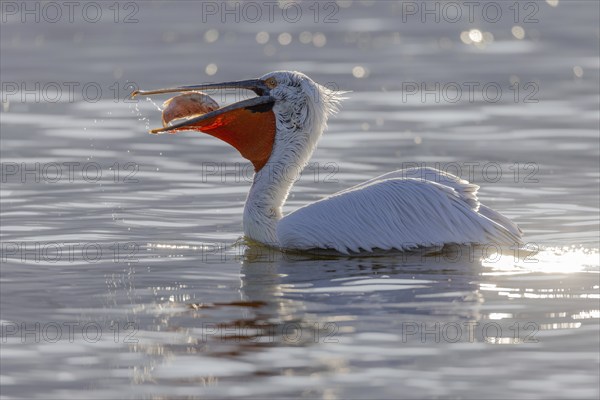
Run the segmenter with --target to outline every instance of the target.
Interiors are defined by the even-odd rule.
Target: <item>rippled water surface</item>
[[[0,40],[3,107],[0,112],[2,169],[1,370],[2,398],[328,398],[597,398],[599,394],[599,105],[598,2],[557,1],[521,3],[517,22],[505,3],[503,17],[493,23],[476,13],[472,23],[465,17],[456,22],[421,20],[398,2],[333,2],[337,23],[324,23],[324,2],[316,24],[306,3],[300,20],[291,24],[279,16],[256,23],[221,20],[194,2],[138,2],[136,9],[119,2],[121,13],[117,24],[107,2],[100,22],[90,24],[76,13],[75,20],[26,22],[4,9]],[[330,87],[351,90],[286,204],[287,211],[385,172],[416,164],[447,169],[481,185],[480,200],[515,220],[527,234],[525,249],[454,248],[439,252],[352,257],[280,253],[242,241],[242,209],[251,178],[246,162],[222,141],[195,133],[149,136],[144,132],[161,124],[156,105],[142,98],[138,104],[125,101],[130,81],[143,88],[251,78],[276,69],[298,69]],[[121,21],[133,10],[136,24]],[[427,85],[425,94],[406,84]],[[95,102],[94,87],[103,92]],[[536,21],[523,20],[533,11]]]

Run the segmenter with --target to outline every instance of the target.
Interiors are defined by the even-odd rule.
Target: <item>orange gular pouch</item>
[[[177,131],[196,130],[209,134],[226,142],[237,149],[243,157],[251,161],[256,172],[262,169],[270,157],[273,147],[276,129],[275,117],[272,109],[273,103],[264,104],[235,109],[208,119],[177,129]]]

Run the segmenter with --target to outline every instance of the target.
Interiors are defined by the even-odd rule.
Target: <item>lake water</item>
[[[30,2],[30,15],[20,2],[3,2],[0,48],[2,90],[1,131],[2,180],[1,355],[1,398],[273,398],[290,397],[336,399],[385,398],[598,398],[599,390],[599,83],[599,2],[598,1],[480,2],[472,11],[462,2],[358,2],[288,4],[271,10],[264,3],[176,2],[81,3],[70,15],[66,4]],[[286,211],[388,171],[416,164],[445,169],[481,185],[480,200],[516,221],[526,233],[524,249],[456,248],[440,253],[340,257],[280,253],[242,241],[242,206],[251,181],[249,166],[232,148],[212,137],[195,133],[149,136],[146,129],[160,126],[160,114],[152,101],[125,101],[133,86],[150,89],[177,85],[252,78],[277,69],[299,70],[334,89],[351,90],[286,204]],[[235,97],[213,95],[221,104]]]

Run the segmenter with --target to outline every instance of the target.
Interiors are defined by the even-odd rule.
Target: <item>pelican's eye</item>
[[[275,88],[278,84],[277,80],[273,77],[271,77],[265,80],[265,82],[266,86],[270,89],[271,89]]]

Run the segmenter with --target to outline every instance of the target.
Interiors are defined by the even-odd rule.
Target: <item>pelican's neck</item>
[[[282,208],[294,183],[294,175],[300,171],[293,171],[281,160],[274,160],[273,155],[269,162],[258,172],[254,175],[253,182],[246,201],[244,212],[243,222],[245,235],[252,239],[274,247],[278,247],[278,242],[276,234],[276,227],[278,222],[282,217]]]
[[[282,217],[282,208],[293,185],[310,159],[318,141],[326,126],[327,116],[334,111],[339,99],[326,89],[315,84],[307,81],[303,90],[311,95],[299,99],[295,102],[287,102],[275,103],[273,110],[276,117],[276,133],[272,152],[268,161],[262,169],[254,175],[253,182],[245,205],[243,222],[245,235],[252,239],[274,247],[279,247],[276,231],[277,224]]]
[[[268,161],[263,168],[254,175],[253,182],[246,201],[244,212],[243,222],[245,235],[252,239],[274,247],[279,247],[276,231],[277,224],[282,217],[282,208],[292,187],[311,157],[317,142],[324,128],[321,120],[317,120],[309,124],[309,131],[286,129],[279,124],[272,153]]]

